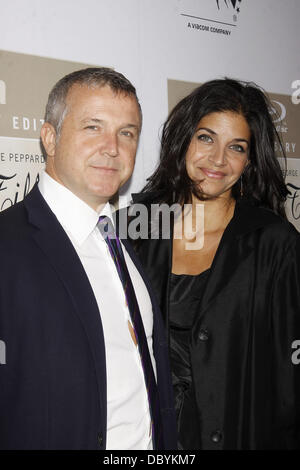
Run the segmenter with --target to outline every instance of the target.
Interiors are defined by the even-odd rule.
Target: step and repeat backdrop
[[[273,119],[282,137],[287,158],[287,167],[282,166],[290,192],[287,204],[288,217],[300,232],[300,61],[298,51],[300,35],[298,24],[300,17],[300,2],[296,0],[281,1],[265,0],[137,0],[90,0],[88,6],[78,0],[52,0],[51,4],[37,0],[0,1],[0,210],[4,210],[22,199],[31,190],[44,166],[39,137],[48,93],[56,81],[69,72],[88,66],[110,66],[125,74],[136,86],[144,114],[144,122],[134,175],[120,194],[120,205],[128,204],[131,193],[140,190],[157,165],[159,152],[159,141],[162,125],[172,107],[195,87],[207,80],[224,76],[253,81],[264,88],[271,98]]]

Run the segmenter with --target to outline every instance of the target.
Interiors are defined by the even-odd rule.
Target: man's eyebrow
[[[132,128],[139,129],[140,127],[140,126],[136,124],[128,123],[129,124],[125,124],[120,127],[125,128]]]
[[[91,122],[98,124],[99,124],[103,122],[104,121],[96,118],[89,117],[84,119],[80,122],[84,123]]]
[[[88,123],[100,124],[106,121],[97,118],[87,117],[89,118],[85,118],[81,121],[83,124]],[[121,125],[120,128],[134,128],[138,130],[140,129],[140,126],[136,124],[130,123],[125,123]]]

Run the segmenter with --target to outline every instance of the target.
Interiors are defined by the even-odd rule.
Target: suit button
[[[102,434],[99,433],[97,437],[98,445],[100,447],[104,446],[103,445],[103,438]]]
[[[198,337],[200,341],[207,341],[209,337],[209,334],[207,329],[203,328],[201,328],[199,332]]]
[[[219,430],[214,431],[211,435],[211,439],[213,443],[214,442],[216,444],[220,443],[223,437],[222,432]]]

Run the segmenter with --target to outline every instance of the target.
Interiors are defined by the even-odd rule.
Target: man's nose
[[[218,146],[214,148],[210,154],[208,160],[216,166],[222,166],[226,165],[227,161],[226,154],[226,148],[222,146]]]
[[[116,157],[118,154],[118,137],[116,133],[114,132],[107,132],[101,136],[101,149],[103,153],[108,155],[111,157]]]

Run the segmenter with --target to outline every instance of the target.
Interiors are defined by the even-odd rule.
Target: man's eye
[[[85,129],[87,129],[96,131],[100,128],[98,126],[94,125],[89,125],[91,126],[86,126]]]
[[[197,139],[204,142],[211,142],[213,141],[211,137],[212,136],[210,136],[207,134],[201,134],[197,136]]]
[[[126,130],[122,130],[124,131],[121,131],[121,134],[127,137],[133,137],[133,136],[132,132]]]

